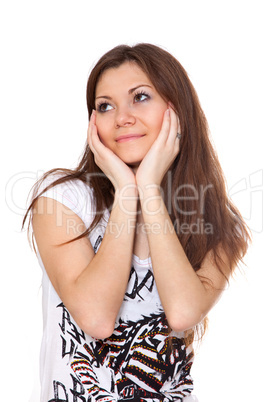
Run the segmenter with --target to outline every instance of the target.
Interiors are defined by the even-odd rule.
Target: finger
[[[92,146],[91,135],[91,129],[90,124],[89,122],[87,133],[87,142],[90,149],[91,150],[92,150]]]
[[[157,139],[159,143],[163,144],[164,143],[165,143],[169,135],[170,127],[170,121],[171,123],[170,116],[170,108],[169,108],[165,111],[162,124],[160,132]]]
[[[177,128],[178,133],[182,134],[181,133],[181,128],[179,116],[177,116],[177,118],[178,130]]]
[[[178,131],[178,117],[176,113],[172,108],[170,111],[170,134],[169,139],[172,141],[174,141],[176,138]]]
[[[168,103],[171,110],[171,116],[172,114],[171,118],[173,121],[172,117],[175,115],[177,119],[176,121],[177,123],[177,132],[179,132],[180,134],[181,130],[180,124],[179,117],[174,106],[170,101],[169,103]]]
[[[90,148],[92,151],[92,132],[93,126],[92,122],[93,118],[93,111],[92,111],[89,122],[87,133],[87,141]]]
[[[179,141],[180,141],[181,133],[179,118],[175,111],[172,108],[171,113],[171,121],[170,134],[168,138],[167,143],[173,145],[173,147],[175,143],[175,146],[178,145]]]
[[[102,149],[105,148],[103,144],[101,142],[98,133],[96,123],[96,113],[94,109],[93,111],[90,120],[88,132],[88,139],[90,147],[92,151],[95,155],[99,155]]]

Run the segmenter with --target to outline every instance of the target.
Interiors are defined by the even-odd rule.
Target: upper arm
[[[68,305],[68,300],[72,295],[72,286],[81,273],[88,265],[95,255],[89,239],[85,237],[70,243],[63,244],[75,238],[84,232],[86,228],[82,220],[72,211],[61,203],[50,198],[44,197],[40,197],[36,202],[34,206],[32,225],[35,239],[39,252],[47,273],[52,284],[62,301]]]

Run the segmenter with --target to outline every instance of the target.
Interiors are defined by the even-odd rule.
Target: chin
[[[118,155],[122,161],[126,164],[131,167],[138,167],[141,162],[143,159],[145,155],[134,157],[129,156],[125,157],[122,157]]]
[[[138,163],[126,163],[129,168],[132,168],[130,169],[134,172],[136,172],[140,164],[140,162]]]

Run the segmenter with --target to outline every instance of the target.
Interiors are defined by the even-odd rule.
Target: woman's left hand
[[[149,185],[153,185],[160,186],[165,174],[175,159],[179,152],[180,146],[180,140],[177,135],[180,131],[180,125],[178,117],[173,109],[170,106],[165,112],[161,129],[159,135],[142,161],[136,173],[136,180],[138,187],[144,188]]]

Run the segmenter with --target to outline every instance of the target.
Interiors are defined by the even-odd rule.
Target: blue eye
[[[107,112],[107,111],[112,109],[112,107],[109,103],[103,102],[105,103],[101,103],[97,105],[97,111],[101,113],[103,113]]]

